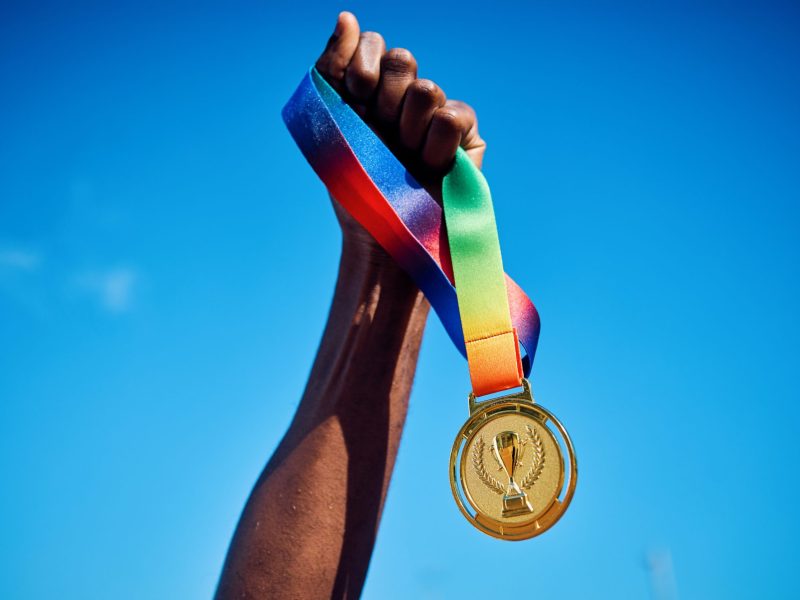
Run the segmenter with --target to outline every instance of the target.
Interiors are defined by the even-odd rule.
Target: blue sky
[[[320,336],[336,271],[339,236],[324,192],[283,128],[278,111],[328,38],[338,11],[348,7],[369,28],[415,53],[423,73],[475,107],[489,148],[484,169],[493,190],[506,268],[536,301],[544,323],[532,381],[535,396],[568,426],[578,452],[581,479],[573,505],[558,526],[537,540],[512,545],[482,537],[464,521],[450,498],[446,466],[453,437],[467,415],[467,368],[434,318],[428,325],[403,442],[365,592],[367,599],[476,597],[508,587],[543,598],[794,598],[800,593],[796,579],[798,391],[800,159],[800,17],[792,3],[408,3],[143,3],[2,5],[0,9],[0,313],[0,581],[6,598],[199,598],[211,596],[232,529],[252,484],[292,418]]]

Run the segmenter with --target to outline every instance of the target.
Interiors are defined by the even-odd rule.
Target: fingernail
[[[338,36],[341,35],[343,27],[343,23],[342,14],[344,13],[340,13],[337,18],[336,26],[335,27],[334,32],[334,36]]]

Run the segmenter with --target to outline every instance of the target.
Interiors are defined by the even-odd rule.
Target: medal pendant
[[[577,464],[571,440],[561,423],[548,411],[534,402],[527,379],[522,380],[523,391],[478,403],[472,393],[469,398],[470,416],[456,437],[450,457],[450,476],[452,492],[461,512],[480,531],[497,538],[507,540],[523,540],[539,535],[551,527],[565,511],[573,496],[577,478]]]

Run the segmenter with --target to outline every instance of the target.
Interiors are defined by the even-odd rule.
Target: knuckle
[[[437,128],[448,133],[452,133],[460,131],[462,127],[461,117],[457,110],[451,107],[445,107],[437,110],[433,117],[436,124]]]
[[[360,34],[360,43],[363,43],[367,45],[381,46],[384,45],[384,39],[382,35],[376,32],[371,31],[367,31]]]
[[[416,68],[416,61],[410,51],[402,48],[392,48],[384,56],[382,60],[382,68],[387,71],[391,71],[401,73],[408,73],[412,71]]]
[[[476,124],[476,115],[474,110],[468,105],[460,101],[448,100],[441,110],[452,117],[452,125],[464,133]]]
[[[432,104],[439,96],[441,92],[438,86],[432,81],[428,79],[416,79],[411,85],[409,91],[422,100]]]
[[[463,122],[475,121],[475,111],[470,105],[458,100],[448,100],[447,105],[455,111]]]

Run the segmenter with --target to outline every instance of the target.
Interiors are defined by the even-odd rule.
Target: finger
[[[384,39],[380,34],[373,32],[365,32],[360,35],[358,46],[345,72],[345,82],[346,88],[352,98],[357,102],[364,104],[371,99],[380,81],[381,61],[386,49]]]
[[[471,107],[461,102],[448,100],[443,107],[439,108],[434,112],[423,147],[422,156],[423,163],[432,170],[438,171],[443,170],[450,165],[458,148],[466,138],[467,134],[474,129],[477,136],[475,114]]]
[[[378,87],[374,110],[377,119],[385,125],[396,124],[399,119],[403,99],[408,87],[416,77],[417,69],[417,64],[412,54],[407,50],[398,48],[387,51],[381,61],[381,77]]]
[[[399,137],[402,144],[409,150],[416,151],[421,148],[432,118],[436,110],[444,105],[446,100],[444,92],[432,81],[425,79],[417,79],[408,86],[403,102],[399,124]]]
[[[471,126],[463,137],[461,145],[465,150],[467,154],[475,165],[479,168],[481,168],[484,154],[487,146],[485,141],[479,136],[478,128],[477,117],[473,122]]]
[[[317,69],[333,87],[340,91],[343,87],[343,81],[345,70],[350,62],[358,46],[360,29],[356,17],[351,13],[344,11],[339,14],[334,32],[329,39],[325,49],[315,64]]]

